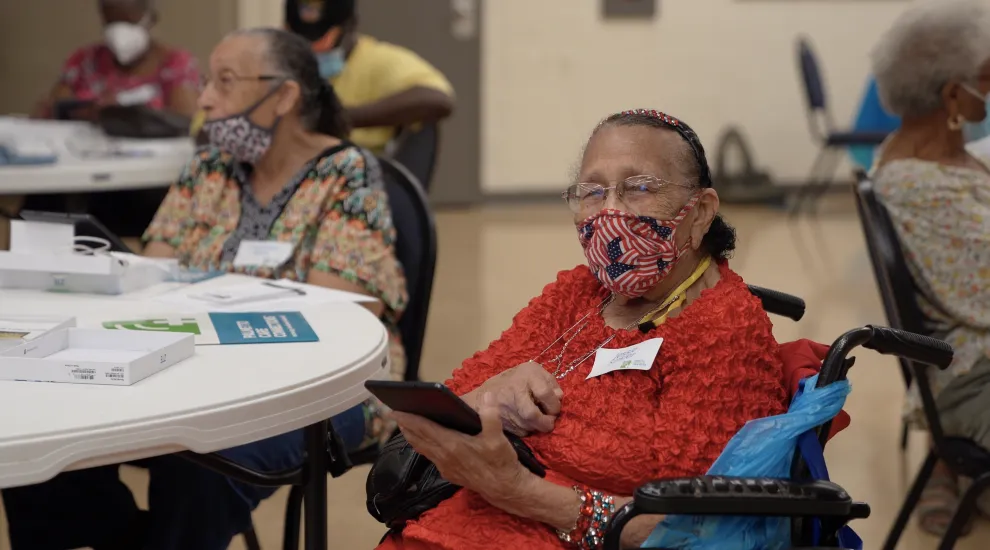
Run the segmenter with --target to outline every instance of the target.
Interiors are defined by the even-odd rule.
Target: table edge
[[[340,378],[341,369],[334,371],[334,377],[316,379],[305,385],[298,385],[219,408],[201,409],[178,416],[168,416],[88,430],[55,433],[38,438],[11,439],[0,443],[0,489],[42,482],[53,477],[62,471],[117,463],[184,450],[207,453],[245,444],[292,431],[338,414],[362,402],[369,395],[363,386],[365,380],[385,377],[388,373],[388,335],[384,325],[381,329],[379,344],[362,358],[355,361],[343,376],[352,383],[342,388],[333,386]],[[39,457],[32,460],[4,461],[3,455],[15,453]],[[267,412],[261,415],[245,412],[259,409]]]

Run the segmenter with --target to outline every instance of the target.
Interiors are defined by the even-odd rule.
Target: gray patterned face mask
[[[252,122],[249,117],[258,107],[278,90],[280,86],[276,86],[257,102],[242,113],[219,119],[206,121],[203,125],[203,131],[207,134],[210,144],[231,155],[238,161],[253,165],[260,159],[271,146],[274,132],[280,120],[279,116],[270,128],[264,128]]]

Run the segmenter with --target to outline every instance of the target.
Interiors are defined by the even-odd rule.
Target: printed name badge
[[[650,370],[663,342],[663,338],[654,338],[629,347],[616,349],[608,349],[602,348],[597,351],[593,367],[586,379],[588,379],[619,370]]]
[[[264,241],[246,240],[241,242],[233,262],[234,267],[261,267],[274,268],[282,265],[289,259],[293,252],[293,243],[277,241]]]

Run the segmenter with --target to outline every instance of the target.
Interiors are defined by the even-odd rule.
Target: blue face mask
[[[981,140],[990,136],[990,96],[985,98],[987,116],[981,122],[965,122],[962,129],[965,142],[968,143]],[[975,90],[964,84],[963,89],[964,89],[978,98],[984,97]]]
[[[323,79],[330,79],[336,76],[342,72],[345,66],[345,56],[342,48],[338,47],[331,50],[317,53],[316,57],[318,61],[320,74]]]

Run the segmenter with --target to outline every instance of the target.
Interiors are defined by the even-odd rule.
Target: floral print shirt
[[[74,97],[83,100],[96,100],[109,94],[122,103],[131,103],[125,100],[126,93],[141,89],[147,89],[150,93],[138,95],[143,96],[139,102],[155,109],[165,109],[173,92],[182,86],[198,91],[200,84],[200,77],[196,60],[189,52],[179,49],[173,49],[168,52],[154,74],[140,76],[128,75],[121,72],[110,49],[105,44],[93,44],[79,49],[70,56],[63,67],[60,82],[70,89]]]
[[[955,378],[970,371],[976,363],[990,354],[990,176],[986,172],[913,159],[893,161],[876,170],[874,176],[875,190],[890,214],[915,280],[921,288],[919,303],[926,316],[933,321],[932,330],[955,348],[954,362],[949,369],[932,373],[933,391],[937,394]],[[920,417],[921,403],[915,385],[909,395],[908,412],[913,420]]]
[[[351,144],[346,143],[323,152],[307,164],[268,205],[259,206],[250,189],[250,169],[236,163],[227,155],[214,148],[201,149],[185,168],[177,183],[172,186],[143,237],[146,242],[161,241],[175,248],[181,265],[204,271],[220,270],[267,278],[287,278],[304,282],[312,269],[329,273],[361,286],[385,304],[383,320],[393,336],[391,344],[393,375],[400,376],[405,364],[395,323],[406,305],[407,293],[402,268],[395,254],[396,237],[379,164],[372,154]],[[260,237],[293,244],[293,255],[280,267],[234,266],[228,243]]]

